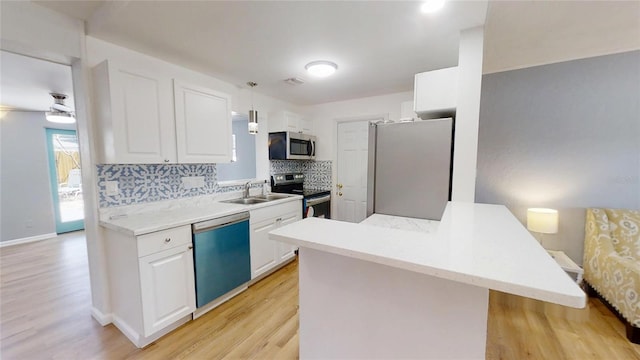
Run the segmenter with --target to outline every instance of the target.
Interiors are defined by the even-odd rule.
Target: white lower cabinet
[[[194,281],[193,252],[191,245],[178,247],[143,257],[139,259],[140,282],[141,287],[144,330],[144,334],[153,334],[185,316],[191,314],[195,309],[195,292]]]
[[[296,246],[289,244],[280,242],[276,242],[278,245],[278,258],[280,262],[286,261],[295,256],[295,251],[297,248]],[[302,216],[300,210],[296,213],[292,213],[286,214],[282,216],[278,226],[283,226],[300,220]]]
[[[252,280],[267,274],[290,259],[294,256],[295,246],[274,241],[269,239],[268,234],[270,231],[284,225],[300,220],[302,217],[302,202],[300,200],[258,209],[250,211],[250,243],[251,265]]]
[[[107,253],[113,322],[136,346],[143,347],[192,318],[191,314],[196,308],[192,242],[190,225],[179,227],[138,236],[133,236],[103,228]]]

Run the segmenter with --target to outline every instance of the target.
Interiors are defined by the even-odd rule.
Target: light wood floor
[[[142,350],[136,348],[112,325],[102,327],[90,317],[90,300],[86,250],[83,232],[44,241],[0,249],[0,356],[3,360],[18,359],[230,359],[254,358],[275,359],[294,359],[298,357],[297,262],[292,263],[225,304],[196,320],[186,324]],[[490,302],[487,347],[487,359],[640,359],[640,345],[629,344],[624,335],[624,327],[612,313],[596,299],[590,299],[588,308],[574,320],[539,308],[518,305],[527,300],[491,292]]]

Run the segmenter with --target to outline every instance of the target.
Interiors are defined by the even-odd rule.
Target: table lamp
[[[544,234],[553,234],[557,233],[558,229],[558,211],[554,209],[542,208],[528,208],[527,211],[527,229],[530,231],[539,233]],[[542,246],[542,240],[539,240],[539,241]]]

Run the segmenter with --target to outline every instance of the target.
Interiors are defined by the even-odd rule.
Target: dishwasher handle
[[[236,214],[232,215],[213,219],[193,224],[192,225],[192,231],[194,234],[203,232],[207,231],[248,220],[250,216],[248,211]]]

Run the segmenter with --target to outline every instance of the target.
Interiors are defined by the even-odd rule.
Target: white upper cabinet
[[[174,125],[171,86],[171,79],[145,71],[123,67],[111,61],[104,61],[93,69],[93,79],[95,87],[95,102],[98,121],[98,137],[102,140],[101,163],[163,163],[176,161]]]
[[[268,128],[270,132],[278,132],[285,131],[303,133],[312,133],[312,124],[311,120],[305,119],[300,115],[289,111],[278,111],[269,114],[268,120],[269,124]]]
[[[99,163],[126,164],[182,163],[225,163],[231,161],[231,99],[229,95],[199,86],[184,83],[162,73],[153,73],[119,64],[107,59],[93,69],[93,78],[95,94],[96,114],[98,121],[97,138],[101,140],[100,148]]]
[[[458,85],[458,68],[456,67],[442,69],[421,73],[415,75],[414,94],[414,111],[420,115],[425,115],[433,114],[437,117],[439,113],[454,111],[457,107]]]
[[[231,99],[229,95],[198,86],[193,85],[174,80],[175,110],[176,137],[177,143],[177,155],[179,163],[227,163],[231,161],[232,139]]]

